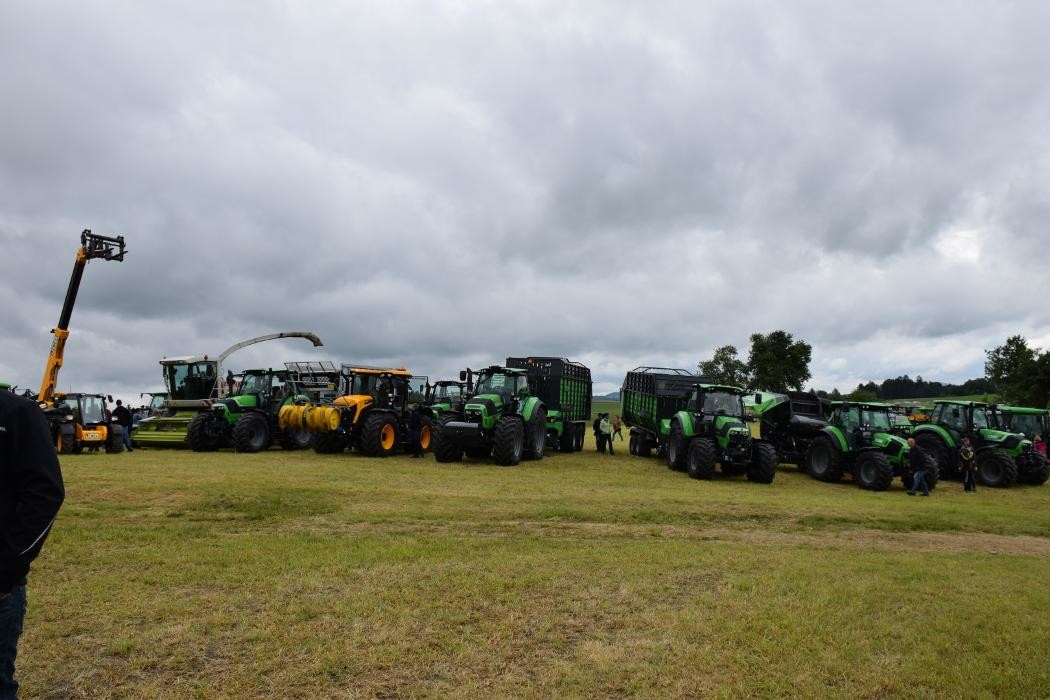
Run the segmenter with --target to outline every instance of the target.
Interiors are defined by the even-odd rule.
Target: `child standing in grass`
[[[976,473],[975,454],[969,437],[964,437],[961,445],[959,454],[965,492],[976,492]]]

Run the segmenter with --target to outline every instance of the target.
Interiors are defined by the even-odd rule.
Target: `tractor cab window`
[[[498,394],[509,397],[517,395],[521,389],[526,386],[526,378],[521,375],[513,375],[498,373],[491,374],[483,374],[479,379],[476,391],[477,394]]]
[[[159,411],[164,409],[166,400],[166,397],[162,396],[153,396],[150,403],[149,408],[150,413],[154,412]]]
[[[438,400],[452,401],[461,399],[463,395],[463,388],[457,384],[451,385],[440,385],[435,388],[434,398]]]
[[[165,378],[172,398],[189,400],[206,398],[210,397],[215,386],[215,364],[211,362],[199,362],[195,363],[167,365],[165,369]]]
[[[725,392],[714,391],[703,393],[703,400],[702,409],[705,414],[718,415],[742,416],[742,406],[740,397],[738,395]]]
[[[863,427],[887,430],[891,429],[891,423],[889,413],[883,410],[869,409],[862,409],[860,412],[860,423]]]
[[[1030,439],[1036,435],[1041,435],[1043,431],[1040,421],[1040,416],[1028,414],[1014,414],[1009,416],[1010,421],[1009,428],[1011,432],[1018,433],[1023,433],[1026,437]]]
[[[242,379],[238,395],[267,394],[270,388],[270,378],[262,374],[245,374]]]
[[[82,396],[79,400],[80,404],[78,420],[83,425],[103,423],[105,419],[103,399],[97,396]],[[69,403],[76,404],[76,399],[66,401]]]
[[[975,408],[973,412],[973,422],[977,429],[994,427],[997,425],[994,417],[988,409],[984,408]]]
[[[839,427],[850,429],[858,428],[861,422],[860,409],[855,406],[850,406],[846,408],[840,408],[836,413],[837,421],[833,420]]]

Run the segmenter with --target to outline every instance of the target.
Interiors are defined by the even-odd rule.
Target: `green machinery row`
[[[912,436],[920,447],[928,482],[960,477],[960,444],[968,436],[976,453],[977,479],[986,486],[1004,488],[1019,483],[1042,485],[1050,476],[1050,467],[1045,456],[1035,450],[1029,436],[1046,433],[1050,425],[1050,413],[1046,410],[947,400],[936,401],[928,422],[914,426],[900,417],[890,403],[827,401],[809,393],[773,394],[720,385],[681,369],[640,367],[627,373],[621,391],[621,414],[630,427],[630,453],[646,457],[655,452],[665,459],[668,466],[700,479],[712,478],[717,468],[725,475],[745,474],[750,481],[771,483],[778,463],[794,464],[817,480],[838,482],[848,473],[860,488],[885,491],[896,477],[909,484],[914,468],[907,439]],[[747,422],[757,422],[757,431],[752,431]]]

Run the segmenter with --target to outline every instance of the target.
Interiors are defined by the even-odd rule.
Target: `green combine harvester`
[[[542,459],[549,443],[563,453],[582,450],[586,424],[590,416],[592,395],[591,371],[581,364],[561,358],[539,357],[507,358],[506,366],[494,365],[479,371],[474,382],[474,372],[469,369],[461,373],[460,379],[472,388],[460,410],[452,409],[440,419],[434,431],[433,450],[438,462],[458,462],[464,455],[476,459],[492,458],[498,465],[513,466],[521,461]]]
[[[774,480],[778,462],[777,451],[772,443],[753,436],[745,421],[744,397],[754,394],[740,387],[720,385],[681,369],[650,367],[639,367],[627,373],[621,391],[621,415],[630,428],[629,452],[634,455],[649,456],[654,451],[665,457],[668,467],[675,470],[684,470],[694,479],[711,479],[719,466],[723,475],[731,476],[745,474],[749,481],[768,484]]]
[[[134,433],[135,446],[181,448],[188,448],[187,436],[190,422],[201,412],[209,410],[214,403],[225,398],[230,390],[223,376],[223,362],[233,353],[247,346],[266,341],[296,337],[306,338],[316,347],[324,344],[314,333],[294,331],[263,335],[237,343],[216,356],[202,355],[164,359],[160,361],[164,385],[168,396],[163,409],[140,421]]]
[[[959,450],[963,437],[969,437],[976,454],[977,476],[979,481],[987,487],[1006,488],[1018,483],[1043,484],[1050,475],[1046,458],[1034,451],[1032,442],[1023,434],[1003,428],[997,406],[981,402],[948,400],[936,400],[929,423],[918,425],[913,432],[916,441],[937,461],[941,476],[959,477]],[[1011,422],[1023,414],[1014,409],[1011,414]]]

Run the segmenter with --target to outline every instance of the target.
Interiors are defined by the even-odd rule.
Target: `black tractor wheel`
[[[107,437],[105,444],[105,452],[111,454],[118,454],[124,452],[124,441],[123,443],[124,430],[123,426],[114,423],[109,426]]]
[[[575,426],[568,421],[564,421],[561,435],[558,442],[558,451],[562,453],[570,453],[574,451],[575,445]]]
[[[460,462],[463,457],[463,449],[459,442],[444,429],[446,424],[456,419],[455,415],[446,415],[439,419],[438,423],[434,428],[432,436],[432,448],[437,462],[444,463]]]
[[[493,456],[496,463],[502,466],[514,466],[521,462],[524,445],[524,427],[521,420],[514,416],[504,416],[498,420],[494,428],[493,451]]]
[[[336,432],[323,432],[312,434],[310,443],[314,451],[319,454],[337,454],[342,452],[346,447],[345,438],[343,434]]]
[[[546,409],[537,405],[525,429],[523,458],[527,460],[538,460],[543,459],[546,445]]]
[[[678,421],[674,421],[671,425],[670,435],[667,442],[666,453],[667,466],[672,470],[679,471],[685,467],[687,445],[681,425]]]
[[[883,491],[888,489],[893,480],[893,469],[886,455],[879,451],[869,450],[858,455],[854,468],[854,481],[860,488],[875,491]]]
[[[778,465],[778,457],[775,447],[767,442],[753,442],[752,462],[747,467],[746,476],[749,481],[766,484],[772,483],[775,477]]]
[[[581,424],[576,426],[574,433],[574,451],[579,452],[583,450],[585,439],[585,426]]]
[[[638,455],[639,442],[639,438],[637,434],[631,433],[629,440],[629,454],[634,456]]]
[[[1018,475],[1018,482],[1033,485],[1043,485],[1050,477],[1050,463],[1044,455],[1033,451],[1030,457],[1031,462],[1028,469]]]
[[[947,446],[940,436],[931,431],[922,431],[915,435],[915,442],[934,460],[939,475],[946,478],[955,474],[954,464]]]
[[[715,473],[717,454],[714,442],[706,438],[695,438],[690,442],[686,452],[685,468],[690,478],[710,480]]]
[[[269,448],[271,443],[271,437],[268,420],[265,416],[259,413],[247,413],[238,420],[233,429],[233,438],[235,450],[240,453],[255,453],[263,451]]]
[[[196,452],[208,452],[217,450],[221,444],[222,436],[221,425],[218,429],[212,424],[212,420],[222,420],[215,418],[209,411],[196,415],[190,422],[187,429],[187,442],[192,450]]]
[[[81,452],[82,448],[76,439],[75,434],[75,428],[72,426],[61,426],[59,430],[57,450],[60,454],[73,454]]]
[[[361,437],[361,452],[367,456],[374,457],[384,457],[394,453],[398,443],[398,432],[396,418],[389,413],[374,413],[366,418]]]
[[[288,451],[307,449],[311,443],[311,436],[310,431],[302,428],[296,429],[287,428],[280,431],[278,438],[279,445],[282,449]]]
[[[998,449],[992,448],[979,451],[976,456],[976,463],[978,480],[985,486],[995,488],[1007,488],[1013,485],[1017,479],[1017,465],[1013,458]]]
[[[828,438],[818,437],[813,440],[806,453],[805,460],[806,470],[813,478],[823,481],[833,483],[837,482],[841,479],[843,470],[842,463],[842,452]]]
[[[926,480],[928,488],[931,490],[935,489],[940,479],[940,471],[937,463],[935,459],[927,453],[926,460]]]

